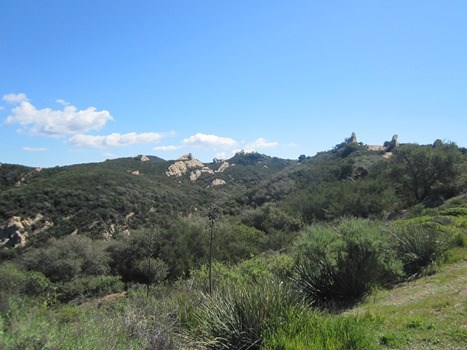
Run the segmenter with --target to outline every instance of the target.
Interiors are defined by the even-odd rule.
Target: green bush
[[[231,285],[239,285],[268,282],[275,279],[286,280],[291,277],[293,266],[293,257],[287,254],[272,254],[269,257],[264,255],[245,260],[235,265],[230,265],[215,261],[212,266],[212,285],[214,290],[220,290]],[[199,268],[191,271],[190,279],[187,282],[196,290],[208,293],[208,265],[206,264]]]
[[[283,283],[271,281],[268,283],[232,286],[211,296],[207,295],[197,314],[199,330],[205,346],[209,349],[260,349],[265,332],[273,332],[283,320],[288,310],[297,302],[290,289]]]
[[[448,250],[453,244],[453,238],[452,234],[439,229],[435,226],[427,225],[412,225],[403,225],[392,228],[393,245],[398,257],[402,261],[404,271],[408,277],[416,277],[421,274],[428,268],[445,257]]]
[[[0,265],[0,313],[8,311],[11,298],[28,296],[40,299],[47,302],[54,302],[56,295],[56,288],[42,273],[34,271],[27,271],[12,263],[4,263]]]
[[[373,287],[389,285],[401,275],[401,266],[399,261],[395,259],[394,253],[390,248],[389,242],[379,226],[364,220],[354,219],[345,219],[337,227],[316,225],[311,227],[298,244],[297,251],[297,261],[293,279],[296,285],[310,304],[327,307],[340,305],[354,302],[368,294]]]
[[[52,282],[67,282],[72,280],[77,277],[88,275],[101,275],[106,274],[110,271],[109,264],[109,257],[104,248],[105,243],[98,240],[93,240],[84,236],[71,235],[58,239],[52,238],[47,243],[46,247],[32,249],[24,255],[25,266],[31,270],[39,271],[49,278]]]
[[[107,276],[89,276],[77,278],[71,281],[62,284],[58,286],[59,299],[62,301],[69,301],[74,299],[78,299],[92,297],[98,297],[113,293],[121,292],[124,288],[124,283],[116,276]]]

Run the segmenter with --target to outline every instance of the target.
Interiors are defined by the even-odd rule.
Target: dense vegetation
[[[27,228],[28,240],[24,247],[2,248],[0,269],[0,349],[180,349],[371,349],[379,347],[410,347],[402,338],[396,344],[388,334],[379,335],[378,327],[384,323],[374,314],[352,314],[347,311],[367,299],[372,293],[434,273],[443,262],[465,260],[467,236],[467,151],[453,144],[437,142],[433,145],[401,145],[390,152],[369,150],[367,146],[348,140],[330,151],[292,161],[256,154],[237,154],[223,173],[205,174],[193,182],[186,177],[169,177],[164,174],[171,162],[154,157],[145,162],[131,158],[67,167],[38,170],[20,166],[2,164],[0,168],[0,217],[6,226],[11,217],[34,218],[39,212],[43,217]],[[455,347],[467,343],[465,330],[458,324],[455,337],[443,337],[439,344]],[[214,239],[211,247],[207,213],[212,215]],[[226,186],[209,186],[214,177],[226,180]],[[47,230],[37,231],[46,219],[54,223]],[[215,258],[211,267],[208,260],[211,252]],[[10,232],[5,228],[0,234],[2,239]],[[215,170],[218,164],[209,164]]]

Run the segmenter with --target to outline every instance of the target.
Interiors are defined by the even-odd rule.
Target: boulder
[[[216,186],[225,185],[226,183],[227,182],[222,179],[214,179],[211,184],[211,186]]]

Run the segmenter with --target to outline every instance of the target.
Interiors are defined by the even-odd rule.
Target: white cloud
[[[225,152],[220,152],[215,154],[215,158],[220,159],[226,159],[230,158],[230,156],[234,155],[232,154]]]
[[[162,145],[163,146],[157,146],[152,149],[155,151],[172,151],[177,150],[181,148],[181,146],[170,145],[166,146]]]
[[[56,99],[56,103],[61,104],[59,105],[67,106],[71,104],[67,101],[62,99]]]
[[[79,134],[72,137],[68,140],[68,142],[77,146],[96,148],[100,149],[112,147],[118,147],[127,146],[135,144],[141,144],[154,143],[159,141],[166,136],[166,134],[153,132],[139,133],[132,132],[127,134],[114,133],[107,135],[89,135]]]
[[[118,156],[110,152],[102,152],[102,155],[107,158],[109,159],[114,158],[115,158]]]
[[[43,147],[31,147],[25,146],[21,148],[25,151],[32,152],[40,152],[47,151],[50,149]]]
[[[185,139],[184,138],[183,143],[184,146],[204,148],[221,148],[228,149],[236,146],[238,142],[230,138],[215,136],[217,135],[213,135],[198,133]]]
[[[245,145],[245,150],[246,152],[251,151],[255,151],[259,149],[272,148],[273,148],[279,145],[279,143],[277,142],[268,142],[263,138],[260,137],[253,142]]]
[[[19,105],[12,109],[10,114],[5,121],[7,125],[17,124],[21,125],[23,129],[34,135],[40,135],[54,137],[62,137],[66,135],[82,134],[94,130],[99,130],[104,127],[108,121],[113,121],[113,118],[109,112],[105,110],[98,111],[95,107],[89,107],[83,110],[79,110],[74,106],[70,105],[64,106],[63,110],[54,110],[50,108],[38,109],[28,101],[26,95],[22,94],[15,95],[10,94],[3,97],[5,101],[18,103]]]
[[[23,93],[16,94],[12,93],[11,93],[3,96],[2,100],[9,103],[19,103],[24,101],[28,101],[28,100],[27,96]]]
[[[5,107],[4,106],[0,106],[0,111],[5,109]]]

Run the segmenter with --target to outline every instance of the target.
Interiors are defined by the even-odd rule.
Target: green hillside
[[[231,159],[203,164],[189,154],[170,161],[150,156],[116,159],[98,163],[41,169],[4,164],[0,168],[1,189],[0,196],[0,348],[15,349],[354,349],[465,348],[466,342],[462,285],[465,268],[467,233],[467,151],[451,143],[436,142],[432,145],[403,144],[393,148],[370,146],[348,139],[331,150],[289,161],[256,153],[239,152]]]

